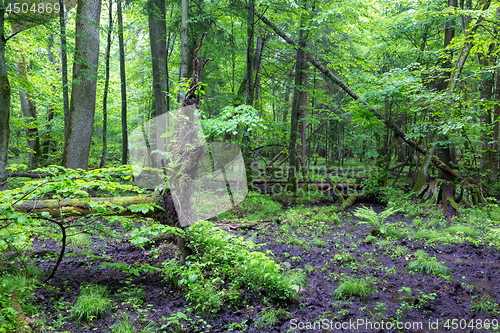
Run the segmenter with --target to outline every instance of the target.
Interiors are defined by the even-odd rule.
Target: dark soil
[[[357,219],[344,214],[340,225],[335,225],[335,233],[321,235],[327,246],[306,248],[276,242],[275,233],[279,228],[280,224],[272,224],[266,234],[257,229],[257,242],[266,244],[261,250],[271,250],[275,259],[290,264],[291,268],[300,268],[307,272],[308,280],[297,303],[281,306],[290,313],[290,318],[282,320],[269,328],[259,329],[254,324],[258,314],[268,308],[261,299],[246,295],[250,305],[237,310],[223,306],[216,318],[200,316],[211,326],[209,332],[229,332],[230,323],[245,323],[247,332],[288,332],[290,328],[297,328],[290,331],[325,332],[388,332],[388,329],[367,329],[364,325],[336,330],[335,324],[354,322],[358,320],[391,322],[389,317],[396,318],[403,323],[422,323],[422,329],[402,329],[401,332],[429,332],[429,323],[435,324],[439,319],[439,332],[443,331],[447,319],[466,320],[467,325],[487,319],[496,319],[491,315],[468,311],[474,296],[486,294],[500,302],[500,253],[495,249],[482,246],[476,247],[468,242],[447,246],[425,247],[423,242],[412,242],[404,238],[394,244],[408,247],[411,254],[420,248],[442,261],[451,269],[453,281],[447,283],[441,278],[416,273],[411,276],[405,268],[409,261],[403,257],[391,259],[391,253],[378,245],[358,242],[370,233],[371,227],[365,224],[357,224]],[[84,332],[107,332],[122,311],[130,313],[133,319],[140,317],[144,320],[158,322],[179,311],[185,311],[189,304],[183,297],[183,292],[164,281],[159,273],[141,272],[139,276],[129,275],[115,269],[98,267],[102,262],[148,263],[154,266],[177,255],[175,246],[168,243],[160,245],[160,256],[155,257],[153,252],[144,250],[125,241],[105,240],[94,236],[92,251],[97,255],[105,254],[108,258],[89,258],[78,249],[70,249],[53,279],[37,291],[33,301],[45,313],[48,324],[54,324],[59,315],[67,318],[57,332],[66,330],[73,333]],[[106,285],[116,305],[108,315],[89,324],[81,324],[70,319],[69,314],[82,286],[89,283]],[[375,287],[378,292],[374,293],[365,300],[355,296],[343,301],[331,297],[339,282],[337,277],[341,274],[361,276],[369,274],[377,279]],[[136,305],[124,302],[123,289],[131,285],[142,286],[144,290],[143,304]],[[339,254],[348,250],[360,265],[354,266],[343,264],[334,259],[335,254]],[[59,246],[52,242],[35,242],[36,251],[59,251]],[[319,325],[321,319],[330,326],[313,329],[299,329],[299,322]],[[388,222],[412,222],[399,214],[389,217]],[[55,260],[39,261],[39,266],[47,271]],[[416,295],[422,294],[435,296],[425,304]],[[446,331],[483,332],[488,330],[465,328]],[[413,295],[405,299],[401,287],[411,288]],[[241,230],[236,232],[248,237],[255,230]],[[385,206],[376,204],[370,204],[379,213]],[[318,205],[332,205],[332,201],[323,201]],[[362,265],[370,257],[372,264]],[[378,311],[384,302],[385,311]],[[351,213],[359,204],[347,210]],[[387,268],[395,268],[392,274]],[[290,260],[299,256],[300,260]],[[471,290],[467,285],[476,287]]]

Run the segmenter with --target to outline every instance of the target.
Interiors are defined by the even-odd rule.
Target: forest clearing
[[[0,0],[0,305],[0,333],[157,332],[500,332],[500,206],[499,153],[500,79],[499,58],[500,2],[495,0],[298,0],[273,2],[268,0]]]

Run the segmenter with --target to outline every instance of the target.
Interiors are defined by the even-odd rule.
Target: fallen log
[[[413,140],[407,137],[405,132],[398,127],[396,123],[390,119],[384,119],[383,115],[377,110],[372,107],[348,86],[328,69],[328,68],[323,65],[309,53],[305,51],[306,60],[310,62],[314,66],[329,79],[338,86],[346,93],[355,100],[360,100],[362,104],[378,118],[384,122],[386,126],[392,130],[398,136],[409,145],[423,155],[427,155],[427,149],[426,149]],[[432,156],[432,162],[445,173],[449,175],[454,179],[461,179],[465,184],[469,184],[463,177],[448,166],[436,156]],[[278,35],[284,40],[296,48],[298,48],[298,44],[294,42],[291,38],[282,31],[273,23],[264,16],[260,15],[260,19],[274,31]]]
[[[31,213],[36,215],[40,215],[44,212],[48,212],[51,217],[61,217],[82,216],[97,213],[107,213],[102,211],[104,209],[109,213],[117,215],[132,215],[138,213],[131,210],[134,205],[143,204],[159,204],[160,200],[157,194],[148,194],[150,195],[123,197],[105,197],[73,199],[59,199],[33,200],[21,202],[14,205],[13,208],[18,211],[26,213]]]

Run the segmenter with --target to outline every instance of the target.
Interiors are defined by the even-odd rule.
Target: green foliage
[[[290,316],[289,312],[285,311],[286,310],[279,308],[281,309],[275,310],[273,309],[269,310],[267,309],[257,318],[255,326],[261,329],[269,329],[275,324],[285,319],[290,318]]]
[[[92,242],[90,237],[88,234],[82,233],[78,233],[67,237],[67,246],[70,247],[86,247],[86,248],[90,246]]]
[[[473,300],[469,309],[471,312],[485,313],[496,315],[500,314],[499,304],[489,295],[484,294],[478,301]]]
[[[445,276],[450,274],[450,269],[441,263],[439,263],[435,257],[430,257],[426,252],[422,250],[418,250],[415,254],[416,259],[407,265],[406,268],[409,272],[419,272],[426,275],[434,275],[436,276],[443,275]]]
[[[16,312],[13,308],[11,302],[11,294],[1,291],[0,294],[0,333],[15,332],[16,330],[16,323],[15,318]]]
[[[104,316],[111,308],[112,302],[107,296],[107,291],[105,286],[95,285],[90,285],[82,288],[76,302],[71,311],[72,317],[80,321],[91,321],[94,319]]]
[[[305,281],[305,274],[300,271],[294,271],[286,272],[283,266],[270,259],[267,253],[253,251],[257,245],[246,241],[241,237],[236,237],[216,227],[211,222],[201,221],[189,227],[187,231],[189,242],[189,247],[194,250],[194,254],[188,257],[184,265],[176,260],[166,261],[163,266],[165,277],[186,290],[186,297],[197,310],[214,314],[218,312],[223,299],[229,299],[232,304],[238,304],[239,295],[238,288],[246,286],[253,292],[264,292],[273,299],[285,301],[295,299],[298,295],[300,287]],[[227,290],[222,288],[228,286]]]
[[[120,317],[120,320],[113,324],[110,328],[111,333],[133,333],[137,332],[137,331],[132,322],[130,315],[126,313],[122,313]]]
[[[365,299],[373,292],[373,288],[371,282],[369,278],[358,278],[349,276],[341,279],[340,283],[333,293],[333,296],[337,298],[347,298],[353,296],[360,296],[361,299]]]
[[[268,196],[251,192],[245,199],[245,200],[238,205],[239,206],[232,211],[229,211],[221,214],[218,218],[221,219],[230,219],[235,218],[235,214],[238,215],[244,215],[247,220],[252,221],[270,219],[272,216],[277,215],[282,211],[282,205],[272,200]]]

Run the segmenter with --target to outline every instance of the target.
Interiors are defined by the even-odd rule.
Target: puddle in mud
[[[473,285],[479,289],[491,295],[495,295],[497,292],[494,288],[500,283],[492,281],[476,280],[472,280],[468,282]]]
[[[467,259],[462,258],[449,254],[441,254],[441,258],[442,257],[449,260],[453,262],[456,262],[458,259],[462,263],[474,264],[479,265],[488,265],[498,267],[500,267],[500,263],[484,261]]]

